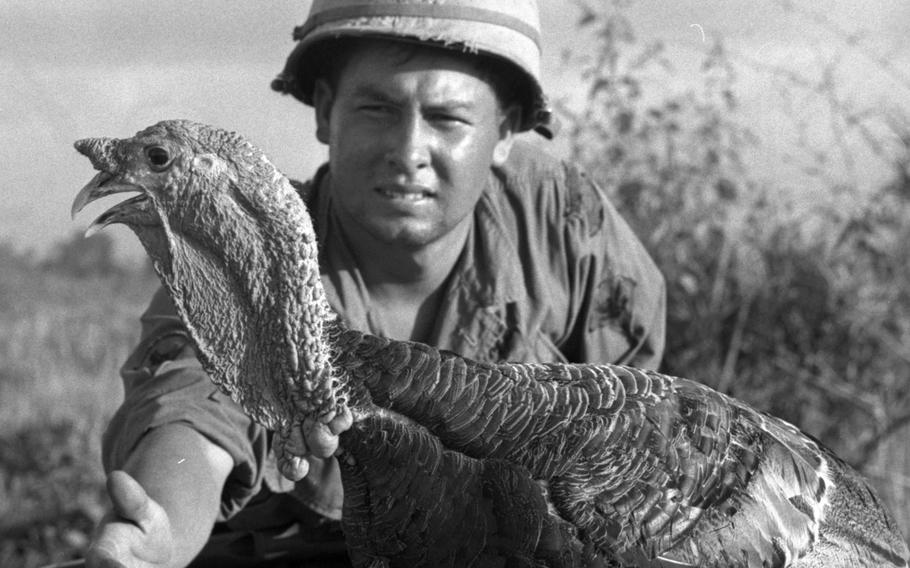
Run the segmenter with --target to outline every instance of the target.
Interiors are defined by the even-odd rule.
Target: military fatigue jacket
[[[486,188],[474,212],[473,225],[464,248],[448,280],[428,343],[482,361],[545,362],[603,362],[657,368],[664,347],[665,291],[663,278],[642,246],[602,192],[583,172],[546,154],[531,142],[517,142],[505,166],[492,170]],[[289,493],[296,501],[329,518],[340,518],[342,493],[336,462],[312,460],[310,475],[296,485],[278,475],[269,447],[269,434],[242,414],[240,408],[210,382],[193,355],[192,346],[164,290],[158,291],[143,316],[141,341],[122,369],[126,398],[104,434],[104,463],[106,470],[120,468],[142,435],[151,428],[177,422],[190,425],[232,455],[235,467],[224,489],[221,518],[233,518],[264,485],[273,493]],[[331,175],[325,166],[300,191],[310,209],[323,251],[334,246],[333,262],[323,253],[323,280],[331,305],[350,327],[383,335],[383,323],[372,314],[369,294],[335,224],[327,177]]]

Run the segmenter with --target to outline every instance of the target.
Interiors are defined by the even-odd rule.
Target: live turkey
[[[897,527],[866,480],[820,444],[788,424],[693,381],[616,365],[482,364],[417,343],[388,340],[345,328],[329,307],[320,282],[316,239],[308,212],[292,185],[258,150],[237,134],[189,121],[163,121],[127,139],[93,138],[75,144],[99,172],[73,202],[74,214],[91,201],[120,191],[139,194],[103,212],[92,229],[120,222],[135,231],[186,326],[206,371],[254,420],[275,431],[281,471],[295,480],[306,474],[305,443],[337,449],[344,489],[343,529],[354,566],[541,566],[860,567],[907,566],[908,549]]]

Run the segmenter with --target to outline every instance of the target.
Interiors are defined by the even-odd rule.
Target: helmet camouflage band
[[[313,64],[307,59],[313,52],[313,46],[323,40],[345,37],[378,37],[412,42],[417,41],[463,52],[492,55],[515,65],[528,80],[529,92],[524,100],[520,130],[535,130],[548,137],[553,137],[550,128],[551,113],[540,83],[540,28],[537,0],[313,0],[308,19],[294,30],[295,47],[288,58],[284,69],[272,83],[274,90],[292,95],[310,106],[314,87]]]

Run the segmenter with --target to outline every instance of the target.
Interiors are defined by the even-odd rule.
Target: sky
[[[76,139],[95,136],[126,137],[161,119],[186,118],[238,131],[264,150],[287,175],[306,180],[325,158],[325,149],[315,141],[311,110],[293,99],[275,94],[268,87],[293,46],[291,30],[304,20],[310,2],[285,0],[250,2],[246,0],[159,0],[155,2],[3,0],[0,4],[0,154],[0,242],[41,254],[56,241],[84,228],[110,203],[93,204],[73,222],[69,215],[71,200],[93,174],[90,164],[71,147]],[[774,0],[638,0],[629,2],[628,14],[641,40],[660,39],[667,43],[666,55],[677,68],[678,82],[698,72],[699,57],[715,35],[722,35],[729,50],[768,64],[785,64],[799,70],[817,68],[820,56],[844,56],[842,46],[806,17],[797,17]],[[910,70],[910,1],[894,0],[792,0],[850,32],[863,31],[863,42],[899,66]],[[581,54],[591,41],[574,29],[578,13],[570,0],[540,0],[544,50],[542,83],[552,97],[572,97],[579,84],[573,69],[566,69],[560,54],[567,48]],[[869,74],[870,62],[850,51],[842,62],[847,74],[845,92],[867,101],[895,93],[894,85]],[[781,119],[765,109],[772,79],[755,73],[739,78],[746,110],[758,131],[773,132]],[[125,229],[113,228],[117,241],[135,240]],[[139,254],[137,248],[126,247],[127,254]],[[910,102],[910,92],[896,99]]]

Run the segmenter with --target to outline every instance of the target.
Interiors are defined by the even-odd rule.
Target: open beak
[[[148,195],[141,186],[123,181],[113,171],[116,165],[112,157],[112,149],[117,140],[100,138],[79,140],[75,144],[76,149],[90,159],[95,168],[101,170],[79,192],[72,203],[71,214],[72,218],[88,204],[99,199],[116,193],[139,192],[140,194],[115,205],[103,213],[86,229],[85,236],[88,237],[109,225],[117,223],[128,224],[148,224],[150,220],[154,220],[154,215]]]

